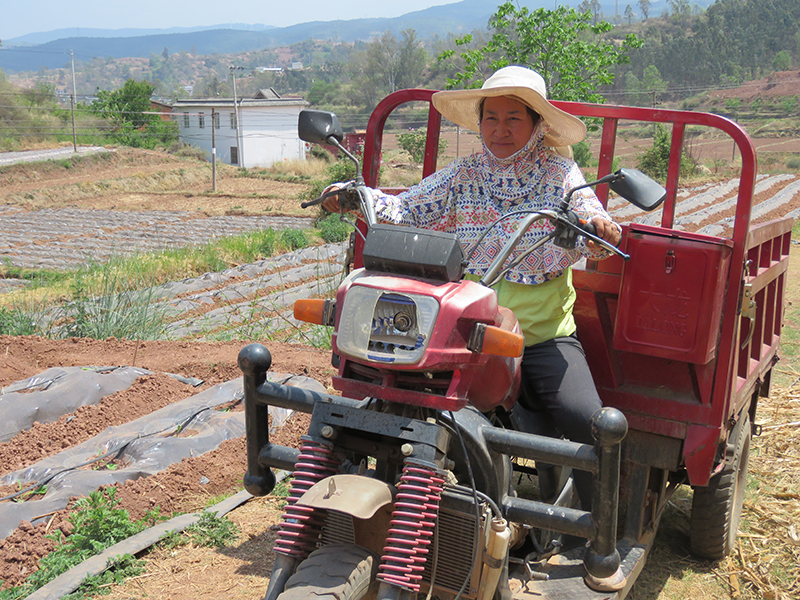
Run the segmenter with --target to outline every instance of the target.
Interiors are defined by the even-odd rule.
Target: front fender
[[[368,477],[352,474],[337,474],[319,481],[297,499],[296,504],[320,509],[333,510],[347,514],[359,519],[371,519],[381,507],[391,505],[397,491],[395,487],[382,481]]]

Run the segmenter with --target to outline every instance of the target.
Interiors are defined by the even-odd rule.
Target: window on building
[[[202,111],[199,114],[199,128],[204,130],[205,126],[205,115]]]
[[[230,128],[235,130],[236,128],[236,114],[237,113],[234,112],[230,113]]]
[[[231,163],[233,165],[237,165],[239,164],[238,155],[238,148],[234,146],[235,147],[230,147],[230,151]]]
[[[189,128],[190,126],[190,121],[189,112],[185,111],[183,114],[183,123],[185,128]]]
[[[220,113],[216,112],[215,112],[213,116],[214,124],[214,128],[216,129],[220,129]]]

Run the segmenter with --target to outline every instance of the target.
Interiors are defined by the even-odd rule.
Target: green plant
[[[725,109],[730,112],[736,112],[739,110],[741,103],[741,98],[725,98],[724,103]]]
[[[797,96],[789,96],[781,99],[781,107],[782,111],[788,114],[794,113],[796,109],[798,104],[798,100]]]
[[[291,251],[307,247],[309,243],[308,239],[304,231],[290,228],[281,231],[279,235],[279,243],[284,247]]]
[[[313,180],[305,196],[308,200],[318,197],[327,186],[333,183],[351,181],[355,175],[355,165],[348,159],[341,158],[332,162],[326,166],[321,177]]]
[[[144,571],[145,560],[138,560],[129,554],[125,554],[109,559],[107,570],[100,574],[86,578],[75,592],[63,596],[61,600],[85,600],[101,595],[105,595],[111,592],[111,586],[121,584],[127,579],[141,575]]]
[[[184,531],[194,545],[206,547],[224,547],[229,545],[234,542],[239,532],[238,526],[225,517],[219,517],[216,512],[204,511],[201,515],[197,523],[193,524]]]
[[[165,307],[155,302],[154,289],[134,271],[127,273],[125,279],[121,276],[115,260],[102,266],[98,277],[91,277],[86,273],[79,273],[72,284],[73,300],[63,308],[63,316],[66,323],[63,329],[63,335],[70,337],[87,337],[97,339],[112,337],[128,339],[155,339],[162,334],[165,321]],[[127,280],[131,276],[135,279],[132,283]]]
[[[321,159],[329,163],[333,161],[333,155],[329,151],[322,147],[317,145],[312,145],[309,153],[312,157],[316,158]]]
[[[412,160],[417,163],[423,163],[425,151],[425,146],[427,138],[427,130],[423,128],[411,131],[402,133],[397,136],[397,140],[400,147],[410,155]],[[438,156],[441,156],[447,148],[447,142],[440,138],[438,148]]]
[[[34,321],[25,313],[19,309],[0,307],[0,335],[23,336],[37,334],[37,327]]]
[[[317,226],[320,231],[320,235],[326,243],[336,243],[341,242],[347,239],[352,229],[351,225],[341,219],[339,215],[333,215],[333,214],[318,222]]]
[[[669,131],[659,123],[655,129],[653,137],[653,146],[639,157],[638,168],[647,174],[654,178],[665,181],[669,164],[671,147],[671,137]],[[696,162],[689,157],[685,152],[681,152],[680,173],[684,177],[693,174],[696,169]]]
[[[585,168],[592,166],[593,162],[593,157],[591,151],[589,141],[583,140],[572,146],[574,159],[578,166]]]
[[[547,85],[548,96],[554,99],[603,102],[597,90],[614,79],[613,69],[616,65],[630,62],[629,53],[645,43],[634,34],[628,34],[621,40],[612,40],[603,36],[614,28],[609,22],[594,20],[591,11],[580,12],[562,5],[553,10],[540,8],[533,11],[509,1],[499,6],[488,22],[493,36],[481,47],[469,47],[473,40],[471,33],[455,40],[456,45],[463,48],[460,52],[461,63],[453,63],[454,78],[447,78],[447,89],[461,87],[472,88],[480,86],[486,62],[492,71],[511,64],[529,66],[541,74]],[[439,55],[439,61],[448,61],[456,56],[455,50],[448,50]]]
[[[786,166],[787,168],[795,170],[800,169],[800,157],[795,156],[790,158],[786,161]]]
[[[39,569],[30,575],[22,586],[5,590],[0,595],[0,600],[14,600],[25,597],[76,565],[150,526],[160,519],[157,508],[147,513],[143,519],[135,521],[131,519],[128,511],[117,508],[116,486],[92,492],[88,497],[79,499],[74,506],[74,512],[67,518],[74,528],[66,538],[61,532],[49,535],[57,542],[56,550],[40,559]],[[86,582],[88,590],[141,572],[141,563],[127,556],[115,559],[115,566],[121,568],[121,572],[104,574]],[[84,597],[86,592],[80,588],[76,594],[67,597],[75,599]]]

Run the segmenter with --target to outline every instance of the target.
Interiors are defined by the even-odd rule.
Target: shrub
[[[326,243],[336,243],[341,242],[347,239],[352,228],[347,222],[341,220],[338,214],[333,214],[318,223],[318,227],[320,231],[320,235]]]
[[[645,173],[654,178],[663,181],[666,179],[670,157],[671,136],[668,130],[660,124],[657,124],[653,138],[653,147],[639,157],[638,168]],[[693,174],[697,167],[696,162],[689,157],[685,152],[682,152],[680,170],[680,175],[685,176]]]
[[[285,229],[279,234],[279,239],[282,246],[292,251],[307,247],[309,243],[307,236],[302,230],[294,229]]]
[[[592,166],[593,157],[590,148],[589,141],[583,140],[572,146],[574,159],[578,166],[585,168]]]
[[[332,183],[345,182],[352,180],[355,176],[355,165],[348,159],[344,159],[340,158],[325,167],[322,177],[313,181],[306,193],[306,199],[313,199],[319,196],[326,187]]]
[[[334,158],[331,152],[322,147],[318,145],[312,145],[309,154],[314,158],[321,159],[328,163],[333,162]]]
[[[418,129],[397,135],[398,145],[411,156],[412,161],[419,163],[424,161],[425,145],[427,136],[427,132],[425,128]],[[447,147],[447,142],[440,138],[438,152],[438,156],[441,156]]]

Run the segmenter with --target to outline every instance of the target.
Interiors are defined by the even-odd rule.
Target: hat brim
[[[545,145],[553,147],[570,146],[583,140],[586,135],[586,126],[580,119],[554,106],[536,91],[528,87],[516,86],[506,86],[483,89],[455,90],[440,91],[433,94],[432,99],[433,105],[445,118],[458,125],[480,133],[479,114],[480,101],[488,97],[511,96],[526,104],[541,116],[549,128],[544,139]]]

